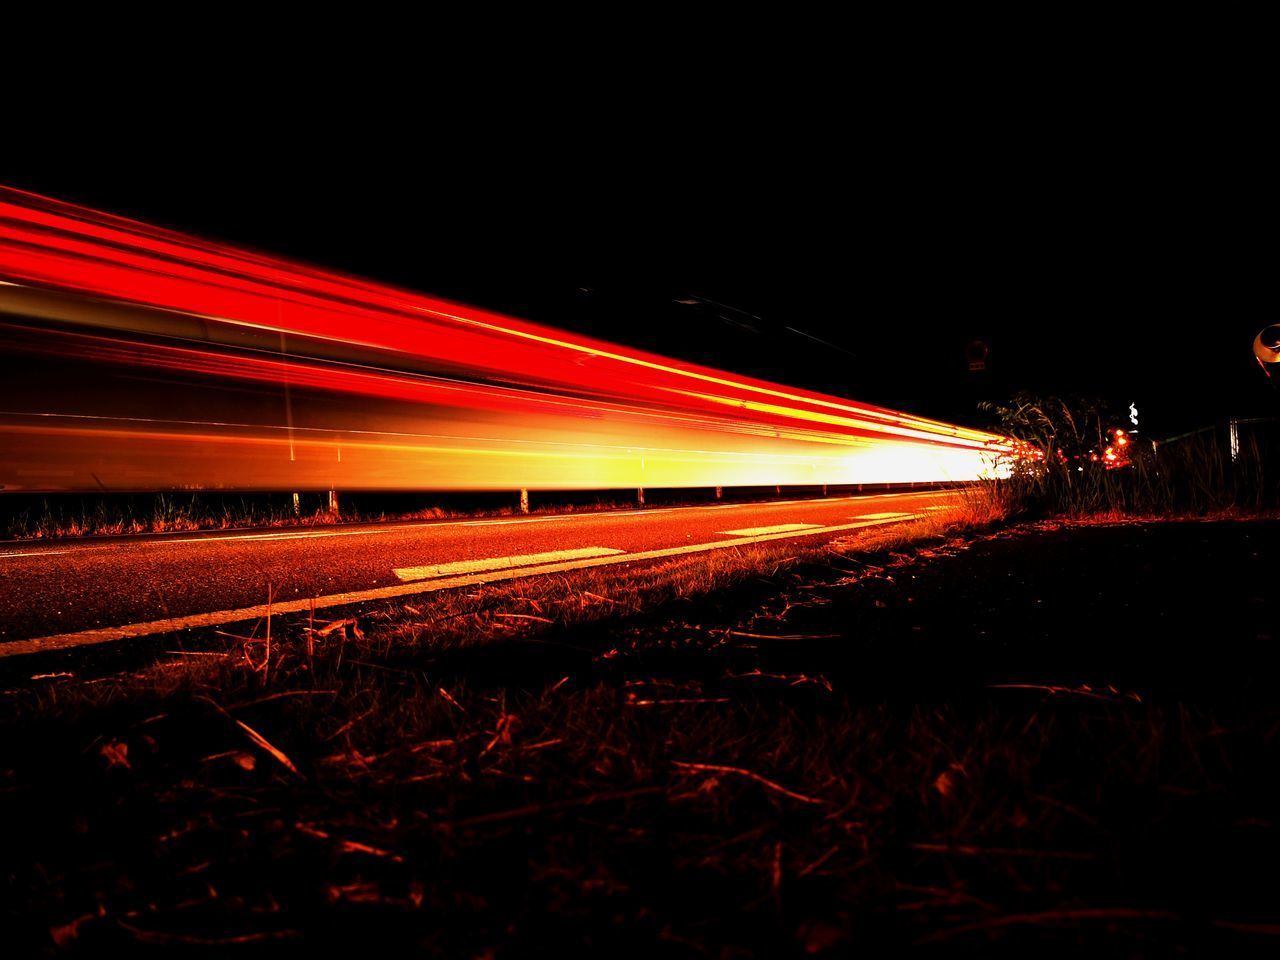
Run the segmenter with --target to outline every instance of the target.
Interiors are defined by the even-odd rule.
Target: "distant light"
[[[1129,406],[1129,418],[1134,427],[1137,427],[1139,422],[1138,417],[1138,410],[1135,404],[1131,403]]]

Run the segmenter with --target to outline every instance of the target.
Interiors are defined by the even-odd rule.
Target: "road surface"
[[[404,596],[519,577],[535,576],[594,566],[633,563],[751,543],[835,537],[869,525],[896,522],[944,505],[953,494],[930,492],[739,504],[723,504],[596,513],[146,536],[97,539],[0,543],[0,657],[218,626],[265,616],[269,587],[273,612],[287,613]]]

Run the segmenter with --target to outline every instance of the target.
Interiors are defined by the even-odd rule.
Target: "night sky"
[[[39,157],[12,152],[0,158],[0,182],[239,245],[268,251],[729,369],[958,422],[985,423],[975,404],[1020,390],[1088,393],[1142,410],[1143,426],[1157,437],[1233,415],[1275,415],[1280,399],[1250,356],[1250,340],[1261,327],[1278,321],[1273,190],[1259,191],[1256,166],[1266,157],[1232,136],[1207,141],[1175,116],[1116,111],[1104,120],[1027,112],[977,120],[959,109],[877,123],[858,114],[798,113],[762,128],[743,115],[713,128],[681,120],[634,129],[615,122],[604,135],[586,119],[543,128],[538,121],[476,123],[446,135],[339,141],[306,129],[272,142],[229,134],[159,150],[128,145]],[[990,345],[989,370],[969,373],[964,347],[977,338]]]

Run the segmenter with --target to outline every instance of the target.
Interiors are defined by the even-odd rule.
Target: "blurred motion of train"
[[[990,473],[1005,446],[995,435],[680,362],[366,281],[240,250],[0,186],[0,491],[589,489],[965,481]]]

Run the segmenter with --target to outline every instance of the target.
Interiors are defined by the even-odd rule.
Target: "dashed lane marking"
[[[550,574],[599,566],[642,561],[730,548],[738,548],[745,544],[768,542],[829,533],[840,533],[866,527],[896,522],[896,518],[860,521],[822,527],[653,550],[518,567],[432,579],[311,598],[197,614],[181,617],[52,635],[0,644],[0,658],[66,649],[120,640],[216,626],[280,615],[388,599],[512,579]]]
[[[626,551],[614,548],[589,547],[521,555],[451,562],[441,564],[401,568],[396,568],[392,571],[401,581],[411,581],[501,569],[621,554]]]
[[[821,524],[797,523],[787,523],[770,526],[753,527],[724,531],[720,531],[721,534],[746,537],[819,528]]]
[[[249,531],[216,535],[192,536],[161,536],[148,540],[120,541],[106,544],[90,542],[78,543],[64,550],[24,550],[0,554],[0,559],[16,559],[103,550],[185,544],[219,543],[231,541],[262,542],[361,536],[381,536],[429,528],[434,529],[462,526],[515,525],[591,519],[602,520],[640,515],[649,516],[666,512],[732,509],[764,509],[787,504],[829,504],[839,502],[863,502],[871,500],[899,497],[930,498],[951,495],[946,491],[915,493],[910,492],[862,495],[795,501],[766,501],[618,511],[591,511],[582,513],[547,516],[525,516],[501,519],[434,521],[419,523],[394,522],[378,527],[366,527],[354,530],[328,529],[288,530],[276,532]],[[865,516],[873,518],[883,515],[871,514]]]

